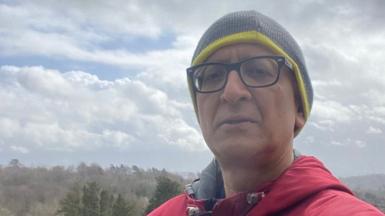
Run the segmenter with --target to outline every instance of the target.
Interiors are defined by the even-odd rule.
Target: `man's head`
[[[297,44],[287,31],[271,19],[254,11],[243,11],[226,15],[214,23],[205,33],[199,42],[193,57],[192,66],[188,71],[188,80],[191,94],[200,125],[205,139],[210,148],[216,156],[221,156],[225,150],[238,151],[242,155],[243,151],[253,152],[256,154],[271,150],[276,145],[288,146],[296,133],[301,130],[305,121],[309,117],[312,101],[312,87],[306,69],[302,54]],[[219,73],[213,73],[214,70],[223,72]],[[260,147],[255,148],[258,142]]]

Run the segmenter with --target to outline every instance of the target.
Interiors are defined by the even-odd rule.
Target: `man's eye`
[[[252,68],[254,69],[250,69],[246,71],[246,75],[250,77],[258,78],[259,77],[263,77],[271,75],[268,71],[258,68]]]
[[[220,71],[212,71],[206,75],[205,78],[206,81],[212,81],[216,80],[221,79],[222,76]]]

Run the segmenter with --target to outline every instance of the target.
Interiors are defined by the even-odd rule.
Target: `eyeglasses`
[[[227,64],[225,63],[205,63],[193,66],[194,67],[187,68],[187,75],[191,78],[195,91],[202,93],[210,93],[222,90],[225,86],[227,82],[229,73],[234,70],[237,72],[241,80],[245,86],[255,88],[265,87],[273,85],[278,81],[282,66],[286,65],[289,69],[293,69],[291,65],[283,56],[258,56],[239,61],[241,62]]]

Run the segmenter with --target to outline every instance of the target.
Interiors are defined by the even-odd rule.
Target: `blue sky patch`
[[[166,32],[157,37],[158,38],[143,37],[127,36],[129,35],[116,37],[116,39],[98,44],[100,48],[108,50],[118,50],[123,49],[128,51],[132,53],[142,53],[147,52],[153,50],[160,50],[172,48],[172,44],[176,39],[176,35],[171,32]]]
[[[49,57],[39,56],[11,56],[13,57],[5,56],[7,57],[1,56],[0,61],[0,65],[8,65],[21,67],[36,66],[41,66],[48,69],[52,69],[57,70],[61,72],[65,72],[77,70],[85,72],[96,75],[102,80],[113,80],[127,77],[131,78],[138,74],[139,70],[136,68],[123,68],[116,66],[104,64],[91,63],[89,62],[76,61],[69,59]]]

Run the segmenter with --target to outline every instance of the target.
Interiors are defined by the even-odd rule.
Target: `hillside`
[[[154,193],[157,185],[157,178],[164,176],[181,185],[191,182],[175,174],[170,173],[165,170],[151,169],[144,170],[136,166],[112,165],[108,168],[103,168],[96,164],[89,165],[82,163],[75,167],[70,167],[56,166],[48,168],[44,167],[25,167],[16,160],[12,160],[8,166],[0,166],[0,216],[50,216],[55,215],[59,208],[60,201],[62,200],[76,187],[81,189],[90,184],[97,184],[99,188],[107,191],[115,196],[121,195],[132,207],[133,211],[133,215],[142,215]]]
[[[59,209],[63,209],[63,200],[70,198],[74,193],[85,193],[86,188],[97,188],[96,194],[100,194],[103,190],[112,196],[112,200],[124,200],[132,213],[129,215],[143,215],[146,209],[154,198],[156,194],[158,179],[165,177],[176,183],[176,187],[180,188],[187,183],[190,183],[194,175],[192,174],[186,174],[190,179],[183,178],[179,175],[167,172],[166,170],[150,169],[142,169],[136,166],[117,165],[112,165],[107,168],[103,168],[96,164],[88,164],[82,163],[77,166],[63,167],[64,166],[44,167],[27,167],[22,165],[19,161],[15,159],[5,166],[0,166],[0,216],[49,216],[56,215]],[[342,179],[346,184],[350,186],[359,197],[371,203],[381,209],[385,212],[385,175],[370,175],[366,176],[352,177]]]
[[[352,177],[342,178],[341,180],[350,187],[357,196],[366,201],[372,204],[380,209],[385,213],[385,174],[371,174],[373,175],[356,176]]]
[[[382,189],[385,191],[385,174],[374,174],[370,175],[358,176],[343,178],[340,179],[345,183],[351,188],[355,190],[375,191],[379,191],[377,190]]]

